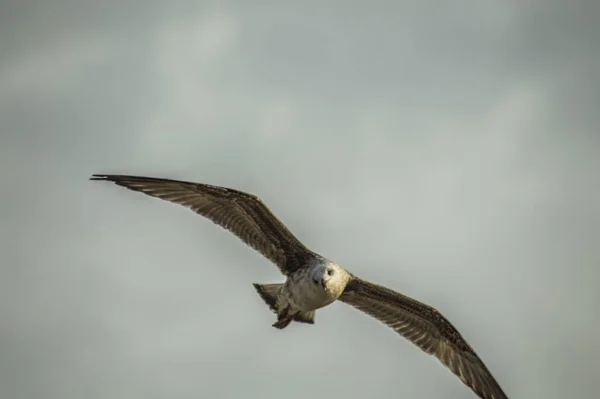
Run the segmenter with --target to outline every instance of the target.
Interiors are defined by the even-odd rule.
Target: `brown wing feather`
[[[203,216],[234,234],[244,242],[259,252],[274,263],[286,275],[303,266],[308,259],[314,254],[303,245],[267,207],[258,196],[229,188],[175,180],[146,177],[121,175],[102,175],[96,174],[90,179],[109,181],[123,187],[184,206]]]
[[[350,305],[382,322],[407,339],[427,353],[434,355],[481,398],[488,399],[507,399],[506,395],[482,361],[453,325],[435,309],[401,294],[391,290],[354,277],[349,283],[339,300]]]

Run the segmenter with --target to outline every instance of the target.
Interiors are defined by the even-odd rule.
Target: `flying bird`
[[[225,187],[167,179],[122,175],[95,174],[90,179],[112,182],[120,186],[184,206],[229,231],[272,262],[287,279],[282,284],[252,284],[260,296],[276,316],[275,328],[284,329],[292,322],[314,324],[316,310],[324,307],[337,300],[347,304],[373,317],[389,327],[428,354],[433,355],[453,373],[479,397],[485,399],[507,399],[506,395],[483,362],[454,326],[436,309],[390,289],[359,278],[332,261],[312,251],[302,244],[268,208],[260,198],[252,194]]]

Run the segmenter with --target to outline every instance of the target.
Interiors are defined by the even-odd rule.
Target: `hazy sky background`
[[[318,312],[316,326],[295,324],[281,332],[271,327],[274,318],[250,283],[283,281],[274,266],[228,233],[183,208],[108,184],[87,181],[91,173],[126,173],[191,180],[235,187],[259,195],[305,244],[359,275],[437,307],[467,338],[511,398],[596,398],[600,366],[599,264],[600,260],[600,104],[598,2],[588,1],[328,2],[235,1],[222,3],[139,1],[13,1],[0,4],[0,298],[0,397],[8,399],[264,398],[475,398],[446,368],[376,321],[339,302]]]

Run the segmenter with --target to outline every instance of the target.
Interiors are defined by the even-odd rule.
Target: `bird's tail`
[[[253,283],[253,285],[259,295],[268,306],[275,314],[279,314],[279,310],[277,306],[277,296],[279,291],[283,284],[261,284]],[[314,324],[315,311],[308,312],[301,312],[293,316],[292,320],[298,322],[310,324]]]

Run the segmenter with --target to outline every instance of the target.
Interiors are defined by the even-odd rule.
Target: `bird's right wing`
[[[435,309],[394,291],[358,278],[353,276],[339,300],[377,319],[414,344],[427,353],[434,355],[481,398],[486,399],[507,399],[506,395],[490,372],[475,352],[451,323]]]
[[[90,180],[100,180],[112,182],[120,186],[184,206],[233,233],[244,242],[270,260],[286,275],[302,267],[306,260],[314,254],[303,245],[267,207],[259,198],[254,195],[240,191],[223,187],[175,180],[123,175],[105,175],[95,174]]]

